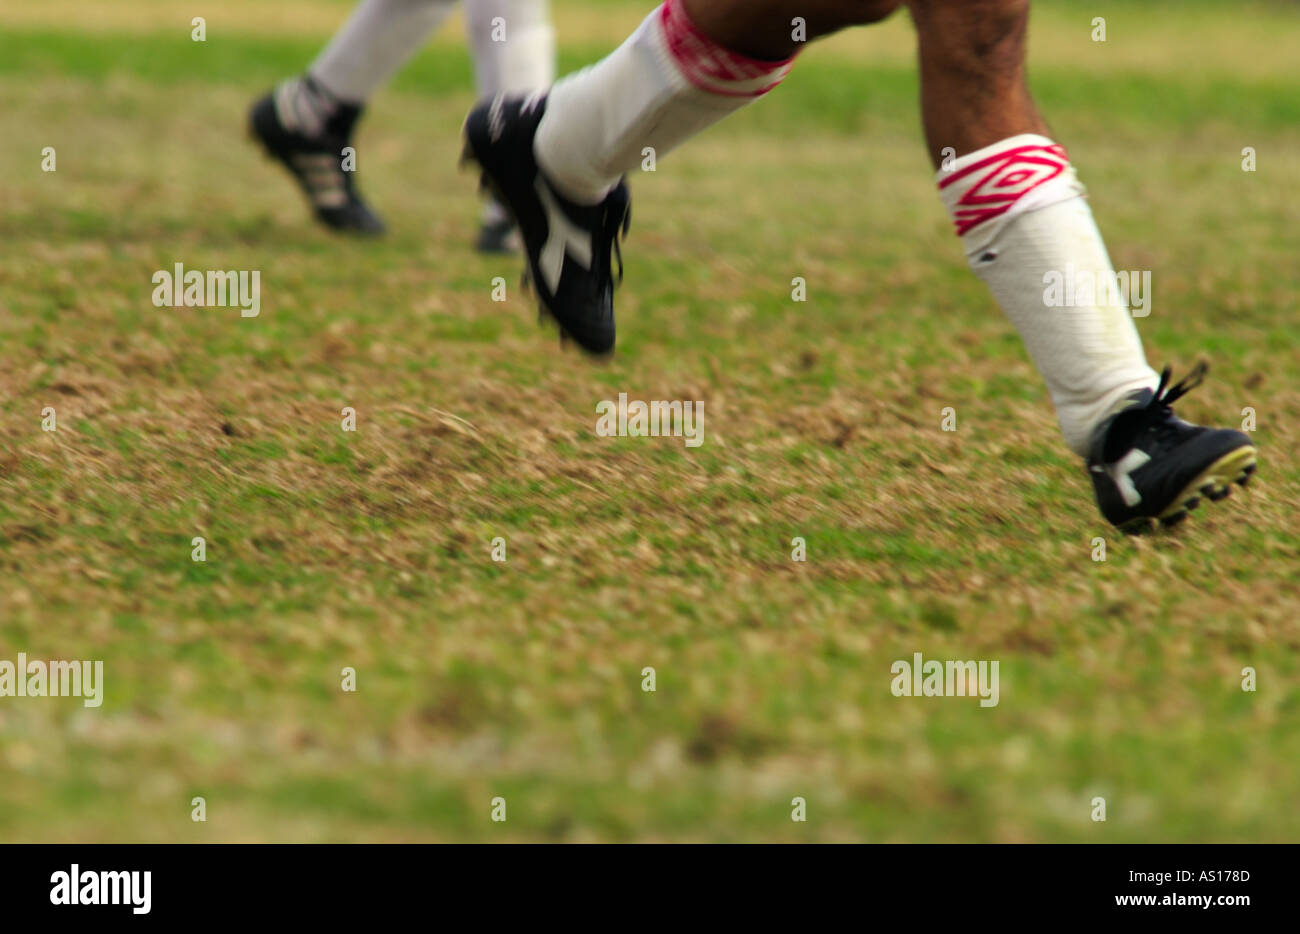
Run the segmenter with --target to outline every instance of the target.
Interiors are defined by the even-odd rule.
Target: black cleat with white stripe
[[[506,208],[519,228],[527,263],[526,275],[536,292],[542,311],[557,321],[562,333],[594,356],[611,353],[615,343],[613,260],[617,260],[619,281],[622,277],[620,237],[626,234],[630,221],[630,194],[622,178],[601,203],[593,205],[575,204],[558,191],[541,171],[534,156],[533,142],[546,106],[546,97],[539,92],[526,98],[499,96],[474,108],[466,118],[463,162],[476,162],[481,169],[481,183]]]
[[[254,103],[249,116],[250,132],[270,156],[288,169],[306,196],[317,219],[332,230],[356,234],[375,235],[385,232],[385,224],[364,202],[357,191],[354,171],[344,169],[346,154],[342,151],[349,146],[353,128],[361,113],[360,107],[343,103],[337,104],[318,135],[308,135],[285,126],[277,109],[277,87]],[[303,77],[302,81],[310,83],[311,77]]]
[[[1103,517],[1130,535],[1150,530],[1157,522],[1167,527],[1181,522],[1204,498],[1217,501],[1228,496],[1233,482],[1244,487],[1256,468],[1256,450],[1250,438],[1240,430],[1199,427],[1175,417],[1171,404],[1201,383],[1207,368],[1201,363],[1190,376],[1170,388],[1170,368],[1165,367],[1156,391],[1143,390],[1130,396],[1130,405],[1104,421],[1095,433],[1087,465]]]

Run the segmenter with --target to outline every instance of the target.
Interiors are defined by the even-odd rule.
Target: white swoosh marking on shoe
[[[535,189],[542,203],[547,217],[548,235],[539,256],[540,271],[553,296],[557,290],[566,253],[590,271],[592,263],[592,247],[590,236],[582,229],[571,222],[556,202],[540,173],[535,180]]]
[[[1151,460],[1150,454],[1135,448],[1129,451],[1123,458],[1107,466],[1107,471],[1115,484],[1126,506],[1131,508],[1143,501],[1130,475]]]

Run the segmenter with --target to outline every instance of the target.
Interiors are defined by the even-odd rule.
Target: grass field
[[[393,228],[383,242],[351,243],[313,227],[295,190],[244,138],[243,113],[254,95],[305,66],[351,5],[340,0],[208,3],[206,43],[190,41],[192,2],[48,0],[0,8],[0,658],[103,659],[105,702],[0,697],[0,840],[1293,841],[1300,839],[1300,432],[1299,262],[1300,68],[1284,40],[1300,26],[1296,4],[1171,2],[1041,2],[1032,29],[1032,87],[1079,168],[1117,268],[1152,270],[1155,302],[1140,326],[1155,366],[1211,361],[1210,379],[1178,407],[1186,418],[1235,425],[1254,408],[1263,466],[1248,494],[1197,514],[1175,534],[1125,541],[1099,519],[1084,472],[1060,440],[1045,391],[1013,330],[966,267],[937,197],[920,135],[911,28],[905,17],[809,49],[785,87],[636,178],[617,356],[603,366],[561,349],[517,288],[519,261],[474,254],[474,179],[456,171],[460,122],[472,102],[469,58],[455,23],[373,103],[357,143],[360,184]],[[1000,661],[1000,703],[892,696],[890,664],[913,656]],[[179,261],[188,268],[261,270],[261,312],[153,306],[151,275]],[[597,437],[595,404],[622,391],[634,399],[704,400],[704,440]],[[600,57],[635,25],[650,1],[554,0],[564,71]],[[1096,15],[1107,17],[1107,43],[1089,41]],[[192,537],[207,539],[207,562],[191,561]],[[791,301],[793,277],[806,278],[808,302]],[[340,430],[343,407],[356,408],[357,432]],[[807,799],[807,822],[791,821],[793,797]],[[190,820],[194,796],[206,798],[207,822]],[[1258,691],[1241,690],[1243,667],[1257,669]],[[57,172],[40,171],[45,146],[57,150]],[[508,302],[491,301],[495,276],[508,282]],[[793,537],[806,539],[807,562],[791,561]],[[342,668],[356,669],[356,692],[340,690]],[[507,800],[507,821],[490,820],[495,796]],[[56,408],[57,432],[42,431],[43,408]]]

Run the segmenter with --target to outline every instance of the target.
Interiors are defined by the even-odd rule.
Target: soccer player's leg
[[[480,101],[489,101],[498,94],[518,94],[548,87],[555,79],[555,33],[550,20],[548,0],[466,0],[465,8],[467,36],[472,50],[477,91]],[[485,203],[475,246],[480,252],[493,253],[515,252],[520,246],[518,231],[508,211],[493,197]]]
[[[1067,444],[1087,462],[1101,511],[1108,520],[1130,532],[1180,521],[1203,497],[1222,499],[1234,482],[1245,484],[1256,464],[1250,437],[1236,430],[1195,427],[1175,417],[1170,404],[1198,383],[1204,370],[1170,388],[1168,368],[1160,377],[1148,366],[1130,313],[1117,287],[1083,291],[1063,302],[1049,284],[1065,275],[1113,286],[1117,279],[1066,150],[1052,139],[1030,96],[1023,68],[1029,0],[908,0],[920,44],[923,121],[942,199],[951,213],[969,262],[1019,331],[1050,391]]]
[[[269,154],[289,170],[307,197],[317,219],[334,230],[364,234],[379,234],[385,229],[382,221],[361,198],[355,180],[355,161],[343,151],[352,145],[352,133],[366,101],[416,52],[454,7],[454,0],[364,0],[303,75],[282,82],[255,103],[250,114],[250,129]]]
[[[799,42],[791,20],[803,17],[809,40],[849,25],[880,20],[900,5],[901,0],[665,0],[622,46],[596,65],[561,80],[548,92],[517,99],[502,95],[472,110],[466,122],[466,157],[480,164],[484,184],[504,203],[519,223],[531,278],[542,308],[558,321],[562,331],[591,353],[604,354],[614,346],[612,252],[615,257],[630,214],[630,198],[623,178],[652,152],[657,160],[688,139],[774,88],[789,70]]]

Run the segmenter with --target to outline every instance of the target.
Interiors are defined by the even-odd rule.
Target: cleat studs
[[[1186,500],[1183,505],[1186,510],[1190,511],[1196,509],[1200,501],[1200,497],[1194,496]]]
[[[1175,526],[1185,520],[1188,516],[1188,512],[1181,509],[1160,519],[1161,524],[1166,528]]]

